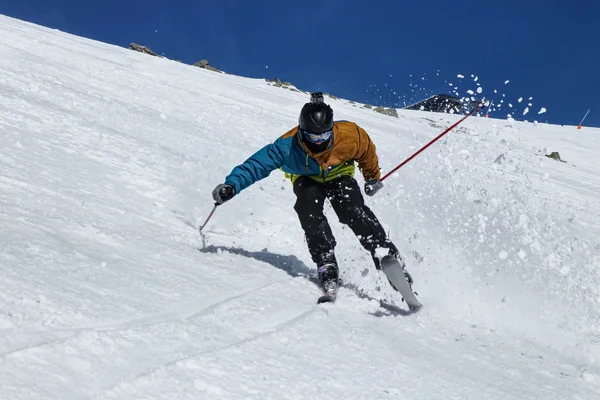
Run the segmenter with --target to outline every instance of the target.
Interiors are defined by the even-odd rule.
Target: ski
[[[336,295],[326,294],[324,294],[317,299],[317,304],[328,303],[334,303],[336,299]]]
[[[405,276],[403,267],[395,257],[391,256],[386,256],[382,258],[381,263],[382,270],[385,274],[392,285],[402,296],[411,311],[417,311],[422,307],[422,303],[418,300]]]
[[[326,282],[325,281],[324,285],[324,294],[317,299],[317,304],[326,303],[331,303],[335,302],[337,295],[337,291],[340,283],[336,280],[330,280]]]

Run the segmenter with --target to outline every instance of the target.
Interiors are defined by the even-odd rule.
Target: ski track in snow
[[[40,333],[55,333],[61,336],[55,339],[46,340],[41,342],[28,344],[20,348],[15,348],[0,354],[0,357],[5,357],[12,354],[32,349],[36,347],[53,345],[59,342],[63,342],[85,332],[90,331],[98,332],[124,330],[137,329],[162,324],[179,321],[186,321],[211,312],[217,307],[225,303],[264,288],[273,283],[269,283],[250,290],[245,290],[232,296],[228,295],[224,296],[218,294],[208,297],[210,298],[195,299],[188,304],[178,304],[173,311],[156,315],[131,319],[106,325],[84,327],[65,329],[50,330],[35,332],[14,332],[15,336],[19,336]]]
[[[598,130],[472,117],[387,180],[381,194],[367,200],[404,255],[425,308],[412,315],[377,271],[348,228],[341,226],[328,205],[326,211],[335,234],[343,285],[335,304],[316,305],[315,273],[293,210],[294,198],[289,182],[277,171],[218,209],[205,231],[205,249],[196,229],[212,209],[211,191],[237,164],[296,124],[298,111],[308,96],[267,85],[265,81],[214,73],[0,16],[0,294],[0,397],[10,399],[438,399],[600,399],[600,204],[600,180],[597,176]],[[382,168],[388,171],[461,117],[400,110],[398,120],[332,98],[336,118],[354,120],[368,130],[378,148]],[[565,164],[544,156],[558,150]]]

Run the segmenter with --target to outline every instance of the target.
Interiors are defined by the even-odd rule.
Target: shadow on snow
[[[198,250],[203,253],[218,253],[223,251],[264,262],[287,273],[293,277],[301,277],[306,279],[313,283],[320,288],[320,285],[313,269],[306,266],[303,262],[293,255],[283,255],[272,253],[266,250],[254,252],[249,251],[239,248],[209,245]],[[395,305],[376,299],[365,293],[354,284],[351,283],[341,282],[341,286],[354,292],[359,298],[372,301],[377,301],[383,310],[368,313],[376,317],[399,316],[405,316],[413,314],[415,312],[403,309]]]

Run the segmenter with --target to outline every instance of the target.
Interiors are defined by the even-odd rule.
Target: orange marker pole
[[[486,112],[485,117],[486,118],[490,117],[489,116],[489,112],[491,111],[493,104],[493,99],[490,103],[490,105],[488,107],[488,112]]]
[[[584,116],[582,120],[578,126],[577,129],[580,130],[582,129],[582,125],[585,119],[589,113],[590,111],[590,109],[588,109],[588,110]]]

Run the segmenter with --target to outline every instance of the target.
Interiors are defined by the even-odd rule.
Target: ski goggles
[[[325,142],[330,140],[333,134],[333,130],[329,130],[321,133],[311,133],[306,131],[302,131],[302,132],[304,136],[309,142],[317,144]]]

